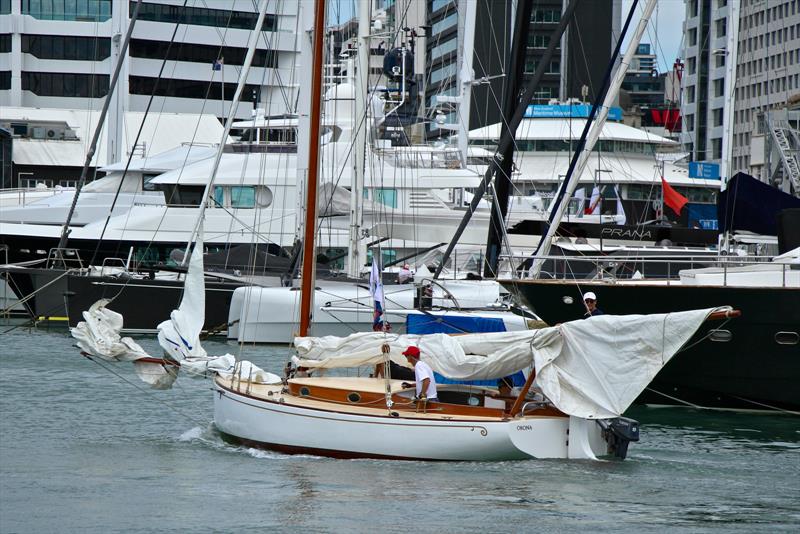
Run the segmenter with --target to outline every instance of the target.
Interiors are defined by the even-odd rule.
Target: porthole
[[[347,396],[347,400],[352,403],[356,403],[360,402],[361,398],[360,394],[356,392],[350,392]]]
[[[301,396],[308,396],[310,395],[310,391],[308,387],[303,386],[303,387],[300,388],[299,392]]]
[[[732,340],[732,334],[729,330],[721,329],[715,329],[709,331],[709,337],[712,341],[719,342],[728,342]]]
[[[797,345],[800,341],[800,336],[797,332],[785,331],[780,331],[775,334],[774,338],[777,343],[783,345]]]

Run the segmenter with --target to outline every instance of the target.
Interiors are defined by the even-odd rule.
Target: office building
[[[681,141],[692,161],[707,161],[720,163],[722,179],[726,179],[741,170],[787,189],[791,179],[783,157],[795,158],[800,142],[796,134],[798,114],[788,109],[800,93],[800,7],[797,0],[687,0],[686,5],[684,64],[682,84],[682,108],[684,125]]]

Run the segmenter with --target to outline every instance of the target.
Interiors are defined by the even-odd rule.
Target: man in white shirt
[[[438,402],[436,384],[433,372],[430,366],[426,363],[420,360],[420,351],[418,347],[411,345],[403,353],[409,363],[414,367],[416,386],[416,392],[417,398],[431,402]],[[402,387],[410,387],[409,383],[404,382]]]

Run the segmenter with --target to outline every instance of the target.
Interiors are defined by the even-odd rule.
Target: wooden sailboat
[[[300,337],[294,341],[299,353],[294,360],[299,369],[371,368],[383,365],[385,378],[287,375],[282,384],[257,384],[242,375],[218,376],[214,382],[214,422],[225,438],[238,443],[290,453],[306,453],[345,458],[375,458],[429,460],[508,460],[532,458],[594,458],[611,454],[624,459],[629,442],[638,440],[638,422],[620,417],[631,402],[707,318],[726,316],[730,311],[700,310],[671,315],[596,318],[533,331],[463,335],[398,336],[380,332],[354,334],[345,338],[314,338],[306,337],[311,321],[313,277],[313,262],[304,261]],[[467,380],[500,378],[525,368],[531,368],[525,387],[512,399],[497,399],[492,388],[461,384],[439,385],[437,403],[414,397],[415,387],[388,377],[389,363],[405,364],[401,353],[409,344],[422,348],[422,360],[444,376]],[[315,10],[311,143],[306,209],[305,258],[313,258],[315,226],[314,204],[318,153],[324,0],[317,0]]]

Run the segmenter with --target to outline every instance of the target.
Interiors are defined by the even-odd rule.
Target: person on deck
[[[402,266],[398,273],[397,282],[399,284],[404,284],[408,283],[413,282],[413,274],[408,263],[407,263]]]
[[[430,366],[426,363],[420,360],[420,351],[418,347],[411,345],[402,354],[406,356],[408,363],[414,367],[416,386],[416,395],[418,399],[430,402],[438,402],[436,384],[433,372]],[[411,383],[403,382],[403,388],[411,387]]]
[[[587,311],[584,315],[584,318],[588,318],[592,316],[604,315],[604,312],[597,307],[597,298],[594,292],[586,292],[583,296],[585,306]]]

